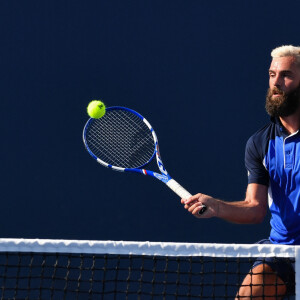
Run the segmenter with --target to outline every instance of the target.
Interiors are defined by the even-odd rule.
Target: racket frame
[[[89,126],[94,119],[90,118],[86,123],[83,130],[83,141],[87,151],[98,163],[106,167],[115,171],[124,172],[138,173],[156,178],[164,183],[171,189],[179,196],[184,199],[191,197],[192,195],[186,190],[169,175],[162,161],[160,154],[157,135],[151,125],[142,115],[135,111],[131,109],[125,107],[119,106],[106,107],[106,112],[113,110],[123,110],[128,111],[134,114],[138,117],[144,122],[151,132],[154,142],[154,150],[152,155],[150,159],[144,164],[136,168],[125,168],[111,165],[102,160],[95,155],[90,149],[87,142],[86,137],[86,132]],[[157,165],[161,173],[160,173],[143,168],[153,160],[155,155],[157,164]],[[198,214],[202,214],[206,209],[205,205]]]
[[[165,183],[172,179],[168,173],[164,166],[160,155],[158,143],[158,139],[156,134],[150,123],[141,115],[137,112],[131,109],[125,107],[117,106],[114,106],[106,108],[106,112],[113,110],[123,110],[128,111],[134,114],[142,120],[147,126],[151,132],[154,142],[154,149],[153,153],[151,157],[147,162],[140,166],[136,168],[125,168],[111,165],[102,160],[95,155],[88,146],[86,138],[86,132],[89,126],[94,120],[92,117],[87,122],[84,127],[83,134],[83,141],[88,152],[96,161],[102,165],[115,171],[124,172],[142,173],[140,174],[151,176]],[[155,155],[156,159],[157,165],[162,174],[149,170],[142,168],[149,164],[153,159]]]

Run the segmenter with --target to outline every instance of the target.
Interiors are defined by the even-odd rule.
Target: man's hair
[[[291,56],[295,58],[298,65],[300,66],[300,47],[298,47],[290,45],[285,45],[276,48],[272,50],[271,54],[272,58],[283,57]]]

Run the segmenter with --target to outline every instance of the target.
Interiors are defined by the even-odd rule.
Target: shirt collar
[[[277,117],[271,117],[271,122],[274,123],[279,130],[282,136],[286,137],[290,135],[289,134],[286,130],[284,126],[282,124],[279,118]]]
[[[279,118],[277,117],[272,117],[270,118],[272,123],[274,123],[279,130],[281,134],[284,138],[290,136],[290,135],[282,124]],[[295,135],[299,135],[300,134],[300,130],[298,130],[295,134]],[[292,135],[294,135],[293,133]]]

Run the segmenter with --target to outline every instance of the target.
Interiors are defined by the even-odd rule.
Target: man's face
[[[272,116],[279,116],[284,117],[293,114],[300,106],[300,69],[299,65],[297,65],[294,57],[289,56],[287,57],[274,58],[272,61],[269,72],[269,88],[266,100],[266,109],[268,113]]]

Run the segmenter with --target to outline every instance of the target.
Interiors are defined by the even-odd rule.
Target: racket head
[[[106,112],[102,118],[98,119],[90,118],[84,126],[83,135],[83,141],[89,154],[101,164],[112,169],[121,171],[137,169],[141,168],[148,164],[156,155],[158,144],[156,135],[151,125],[142,115],[131,109],[119,106],[107,107]]]

